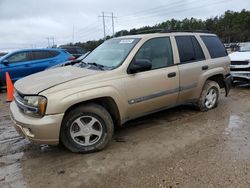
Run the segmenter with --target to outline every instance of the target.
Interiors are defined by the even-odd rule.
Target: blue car
[[[72,60],[75,58],[63,49],[56,49],[52,48],[52,49],[47,48],[45,49],[39,49],[21,50],[12,52],[0,57],[0,88],[1,88],[5,87],[6,83],[5,74],[7,72],[9,73],[12,80],[14,82],[24,77],[44,70],[48,68],[49,67],[54,66],[61,63],[67,61]]]

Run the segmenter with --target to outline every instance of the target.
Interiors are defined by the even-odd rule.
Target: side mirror
[[[150,60],[146,59],[134,59],[130,65],[128,71],[129,74],[132,74],[145,71],[151,70],[152,66],[152,62],[151,64]]]
[[[6,59],[1,62],[5,65],[8,65],[9,63],[10,62]]]

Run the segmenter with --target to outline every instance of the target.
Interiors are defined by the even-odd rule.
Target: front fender
[[[125,107],[126,103],[124,99],[125,99],[125,96],[115,88],[110,86],[103,86],[105,87],[101,87],[84,90],[78,91],[77,92],[61,91],[56,93],[50,94],[46,97],[48,98],[48,102],[46,112],[46,114],[52,114],[65,113],[66,110],[72,106],[83,102],[104,97],[111,97],[115,102],[119,110],[120,116],[122,119],[125,115]]]

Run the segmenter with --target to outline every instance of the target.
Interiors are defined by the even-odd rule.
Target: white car
[[[250,83],[250,43],[247,44],[247,45],[240,47],[240,50],[231,54],[229,54],[230,60],[231,58],[231,72],[233,79],[234,84],[246,83]]]

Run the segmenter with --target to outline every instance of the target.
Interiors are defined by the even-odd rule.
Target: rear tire
[[[208,80],[209,81],[206,81],[204,86],[200,97],[198,102],[196,106],[197,106],[200,111],[207,111],[212,109],[216,107],[217,107],[220,94],[220,88],[217,82]]]
[[[63,120],[61,129],[60,134],[60,139],[64,146],[68,149],[73,152],[82,153],[87,153],[99,151],[105,148],[108,144],[112,138],[114,130],[113,122],[111,117],[107,110],[103,107],[95,103],[85,104],[87,105],[80,106],[72,110],[66,114]]]

